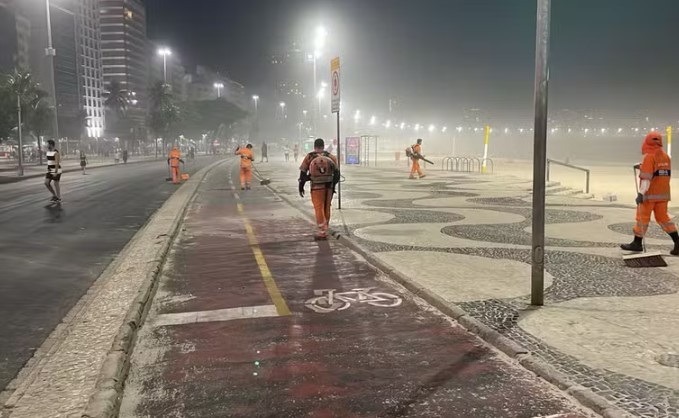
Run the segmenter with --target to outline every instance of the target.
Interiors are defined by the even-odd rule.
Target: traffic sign
[[[341,58],[337,57],[331,60],[331,90],[332,94],[331,103],[331,113],[339,113],[340,109],[340,59]]]

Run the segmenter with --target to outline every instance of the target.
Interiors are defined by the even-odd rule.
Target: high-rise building
[[[78,141],[83,133],[90,138],[103,136],[104,124],[103,101],[103,76],[101,67],[98,0],[9,0],[0,0],[0,69],[5,72],[17,67],[30,71],[40,88],[49,94],[48,101],[56,108],[55,134],[59,137]],[[83,131],[82,111],[85,111],[87,129]]]
[[[272,56],[271,61],[273,68],[272,74],[274,78],[273,82],[277,100],[285,102],[287,107],[288,114],[300,114],[305,106],[312,106],[314,94],[310,94],[310,82],[312,78],[312,68],[313,57],[308,57],[297,44],[293,44]]]
[[[115,80],[130,93],[130,103],[127,114],[127,120],[129,124],[130,133],[138,139],[144,139],[146,130],[145,126],[147,101],[146,93],[148,88],[149,74],[148,42],[146,27],[146,12],[144,4],[141,0],[99,0],[101,32],[101,42],[104,84],[105,89]]]
[[[60,138],[79,138],[80,134],[79,122],[80,100],[78,72],[77,23],[77,0],[51,0],[47,2],[40,0],[20,0],[21,12],[30,21],[30,31],[29,66],[34,79],[40,84],[41,88],[49,93],[49,101],[55,107],[57,116],[54,135]],[[49,13],[47,7],[49,3]]]
[[[104,82],[101,55],[101,37],[99,19],[99,0],[79,0],[78,19],[79,36],[78,46],[79,52],[81,107],[87,116],[86,125],[86,136],[91,137],[102,137],[105,125],[105,114],[103,93],[104,89]]]
[[[30,23],[22,13],[18,5],[20,0],[0,0],[0,72],[8,73],[16,69],[28,70],[29,66]]]

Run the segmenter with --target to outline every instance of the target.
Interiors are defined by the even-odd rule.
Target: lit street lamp
[[[279,106],[281,109],[281,113],[283,118],[285,118],[285,110],[286,104],[285,102],[281,102],[280,101]]]
[[[431,134],[435,129],[435,125],[431,124],[430,123],[428,130]]]
[[[259,96],[257,95],[253,95],[252,98],[254,102],[255,108],[255,115],[257,115],[258,111],[258,106]]]
[[[217,89],[217,97],[220,98],[221,96],[221,89],[225,88],[224,87],[224,84],[220,82],[215,82],[213,86]]]
[[[170,49],[166,47],[164,47],[158,49],[157,53],[163,57],[163,65],[164,83],[167,84],[167,64],[166,66],[167,60],[167,56],[170,56],[172,53]]]
[[[313,62],[313,86],[312,91],[317,91],[317,59],[321,57],[323,48],[327,37],[327,30],[322,26],[318,26],[315,31],[314,45]],[[317,117],[320,112],[314,112],[315,114],[314,120]]]

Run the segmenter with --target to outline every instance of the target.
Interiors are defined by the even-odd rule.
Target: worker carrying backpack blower
[[[660,133],[653,131],[646,136],[642,145],[643,160],[639,167],[640,171],[638,192],[636,200],[637,206],[636,223],[633,229],[634,233],[634,240],[629,244],[620,245],[623,250],[639,252],[643,251],[642,241],[650,222],[651,214],[654,214],[656,220],[665,232],[669,234],[674,242],[674,247],[670,254],[679,256],[679,235],[676,227],[668,213],[668,203],[670,199],[671,161],[663,149],[662,137]]]
[[[317,231],[315,235],[315,239],[320,240],[327,239],[327,234],[331,212],[331,203],[335,188],[340,179],[339,164],[337,158],[325,150],[324,140],[319,138],[314,141],[314,151],[308,154],[304,159],[300,167],[299,188],[300,196],[304,197],[304,188],[307,181],[311,181],[311,196],[317,223]]]

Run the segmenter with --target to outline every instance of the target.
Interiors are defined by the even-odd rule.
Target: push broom
[[[623,260],[626,266],[635,268],[650,267],[668,267],[660,252],[647,252],[644,239],[642,236],[642,242],[643,252],[629,255],[623,255]],[[640,166],[637,164],[633,166],[635,186],[638,195],[639,189],[637,181],[637,170]],[[638,203],[637,208],[637,219],[640,210],[640,206]]]
[[[257,169],[254,165],[252,166],[257,175],[260,179],[260,185],[267,185],[271,183],[271,181],[269,178],[265,178]]]

